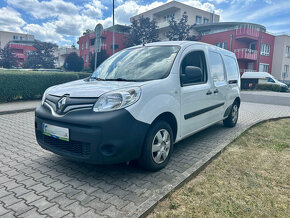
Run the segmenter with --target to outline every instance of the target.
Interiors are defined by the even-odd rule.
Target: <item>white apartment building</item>
[[[278,35],[280,36],[275,36],[274,49],[273,59],[272,70],[272,75],[279,80],[283,81],[288,84],[290,84],[290,36],[288,35]],[[287,75],[285,76],[287,77],[283,78],[283,74]]]
[[[16,42],[17,41],[21,42],[22,41],[34,41],[34,35],[27,34],[21,33],[10,32],[4,31],[0,31],[0,48],[3,49],[8,43],[8,42],[12,41]]]
[[[170,29],[168,20],[169,20],[172,15],[174,16],[175,20],[179,21],[184,13],[185,11],[188,17],[188,24],[190,25],[199,24],[214,23],[219,22],[220,16],[216,14],[199,9],[176,1],[172,1],[158,7],[132,17],[131,16],[130,20],[132,23],[133,19],[138,20],[141,16],[145,17],[149,17],[152,21],[154,18],[159,29],[159,36],[160,40],[167,40],[167,37],[165,35]]]
[[[63,67],[66,57],[70,54],[74,52],[76,52],[79,56],[79,50],[77,48],[69,47],[61,47],[57,48],[54,52],[54,57],[56,58],[55,61],[55,66],[56,68],[60,68]]]

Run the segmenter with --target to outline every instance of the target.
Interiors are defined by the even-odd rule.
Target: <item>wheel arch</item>
[[[166,121],[170,126],[172,128],[174,141],[175,142],[177,136],[177,132],[178,126],[176,117],[170,112],[165,112],[161,114],[155,118],[151,125],[154,123],[163,120],[161,121]]]

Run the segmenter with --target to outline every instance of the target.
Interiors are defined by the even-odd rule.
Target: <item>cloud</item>
[[[63,1],[63,0],[40,1],[36,0],[7,0],[7,4],[14,7],[15,8],[20,9],[30,14],[34,17],[40,19],[48,18],[52,17],[56,17],[62,14],[71,15],[71,16],[78,13],[79,9],[77,6],[72,3]]]
[[[22,26],[25,25],[25,21],[21,18],[21,14],[13,9],[9,7],[2,7],[4,8],[0,8],[0,30],[7,31],[13,31],[22,32],[21,29]]]
[[[102,18],[103,16],[102,10],[106,10],[109,9],[100,2],[102,1],[96,0],[92,0],[92,1],[84,5],[84,10],[82,10],[82,14],[93,18]]]

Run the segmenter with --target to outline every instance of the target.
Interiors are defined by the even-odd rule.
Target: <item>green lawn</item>
[[[289,217],[290,211],[290,118],[277,121],[272,121],[260,124],[248,130],[232,143],[228,147],[222,154],[211,163],[196,177],[157,205],[152,213],[147,217]]]

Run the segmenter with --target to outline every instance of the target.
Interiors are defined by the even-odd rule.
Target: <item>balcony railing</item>
[[[160,28],[168,27],[169,26],[169,22],[167,21],[161,21],[163,22],[159,22],[156,24],[160,30]]]
[[[240,28],[236,29],[236,38],[248,38],[256,40],[258,40],[259,36],[259,31],[255,29],[251,28]]]
[[[235,49],[234,52],[237,58],[238,59],[253,60],[257,60],[257,50],[253,50],[246,48],[243,48],[239,49]]]

